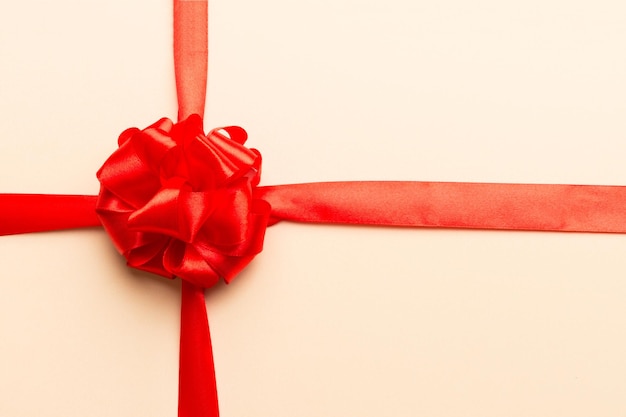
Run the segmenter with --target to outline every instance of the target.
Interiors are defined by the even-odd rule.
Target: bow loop
[[[97,213],[119,252],[125,256],[130,266],[171,278],[176,276],[203,287],[212,286],[222,277],[229,281],[239,272],[261,251],[270,210],[269,204],[253,197],[253,191],[259,181],[261,160],[259,152],[244,147],[247,136],[243,129],[236,127],[212,130],[207,136],[202,132],[202,119],[196,114],[174,125],[169,119],[162,119],[144,130],[134,128],[124,131],[119,138],[119,147],[98,172],[101,188],[97,206]]]

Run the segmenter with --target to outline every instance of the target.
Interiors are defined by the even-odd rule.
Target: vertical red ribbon
[[[218,417],[219,413],[213,356],[204,293],[204,289],[183,280],[182,284],[179,383],[179,398],[178,413],[179,417]],[[174,0],[174,57],[178,107],[178,121],[183,120],[193,114],[204,115],[208,66],[208,2],[204,0]]]
[[[179,374],[179,396],[178,413],[179,417],[218,417],[219,413],[213,354],[205,302],[204,289],[182,280],[181,313],[180,355]]]
[[[178,121],[183,120],[193,114],[204,116],[208,67],[208,0],[174,0],[174,60],[178,105]]]

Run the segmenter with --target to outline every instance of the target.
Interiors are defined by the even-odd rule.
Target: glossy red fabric
[[[219,416],[219,411],[212,350],[204,297],[204,287],[183,279],[181,299],[181,318],[178,413],[180,417],[207,416]],[[208,4],[206,0],[174,0],[173,20],[174,62],[178,104],[178,120],[182,121],[194,114],[204,116],[208,67]],[[196,245],[194,263],[180,263],[182,269],[203,269],[204,265]],[[186,255],[178,257],[189,260],[190,254],[186,251]],[[189,230],[192,235],[195,228],[192,225]],[[216,267],[223,270],[225,265]],[[185,245],[188,249],[194,246]]]
[[[99,218],[120,253],[127,258],[129,266],[171,278],[177,276],[199,287],[206,288],[214,286],[222,277],[228,282],[249,263],[254,256],[261,251],[270,209],[268,204],[253,196],[253,188],[258,184],[261,159],[259,153],[242,146],[247,137],[243,129],[232,127],[223,128],[228,137],[216,130],[205,136],[200,116],[194,115],[174,125],[169,119],[162,119],[145,130],[129,129],[120,135],[119,148],[104,164],[97,175],[102,186],[96,208]]]
[[[182,417],[189,417],[200,416],[215,417],[219,416],[218,399],[211,340],[205,302],[204,289],[183,280],[182,286],[180,354],[179,371],[179,392],[178,415]]]
[[[255,187],[253,193],[255,198],[266,201],[271,207],[269,224],[284,221],[335,224],[354,224],[378,226],[424,227],[579,232],[626,233],[626,187],[621,186],[433,182],[329,182]],[[0,196],[0,235],[93,226],[101,225],[95,214],[96,196],[71,196],[6,194]]]
[[[256,195],[260,198],[268,201],[272,207],[271,222],[285,220],[312,223],[335,223],[392,226],[552,231],[626,233],[626,186],[594,186],[572,185],[472,183],[446,182],[329,182],[258,187]]]
[[[208,0],[174,0],[174,21],[173,25],[174,61],[176,83],[178,103],[178,120],[183,120],[193,114],[204,115],[208,67]]]
[[[59,230],[86,227],[101,226],[94,210],[97,196],[22,194],[0,194],[0,236],[6,235]]]
[[[144,130],[129,129],[120,135],[119,146],[98,172],[101,189],[95,210],[119,252],[125,256],[129,266],[171,278],[179,277],[184,281],[181,302],[181,338],[179,408],[179,416],[218,415],[216,387],[210,338],[204,302],[204,289],[215,285],[222,278],[228,283],[261,251],[270,212],[269,204],[253,196],[253,189],[258,184],[261,160],[260,153],[243,146],[247,138],[245,130],[235,127],[227,127],[204,135],[201,116],[194,114],[177,124],[164,118]]]

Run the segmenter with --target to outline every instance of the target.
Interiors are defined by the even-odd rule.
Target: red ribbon
[[[97,173],[102,186],[99,196],[0,194],[0,235],[103,225],[130,266],[172,278],[182,278],[179,402],[179,417],[218,416],[219,412],[211,344],[203,289],[213,286],[223,277],[228,283],[261,251],[266,227],[282,220],[318,223],[333,223],[396,226],[594,232],[626,233],[626,187],[604,186],[409,182],[346,182],[299,184],[259,187],[261,160],[259,152],[244,147],[246,135],[242,128],[230,127],[204,134],[202,125],[206,88],[207,60],[207,2],[203,0],[174,0],[174,54],[179,107],[179,123],[162,119],[144,130],[130,129],[121,134],[118,148]]]

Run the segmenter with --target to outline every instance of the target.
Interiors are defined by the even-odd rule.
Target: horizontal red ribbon
[[[26,194],[0,194],[0,235],[6,235],[89,227],[100,226],[100,222],[95,213],[96,196],[58,195]]]
[[[437,182],[328,182],[257,187],[254,195],[267,201],[271,207],[270,222],[291,221],[313,223],[350,224],[390,226],[581,232],[626,233],[626,186],[522,184]],[[96,196],[5,194],[0,196],[0,235],[100,226],[100,222],[95,214]]]
[[[272,205],[271,217],[276,220],[285,220],[318,223],[331,223],[394,226],[546,231],[626,233],[626,187],[618,186],[475,183],[443,182],[332,182],[260,187],[256,193]]]

